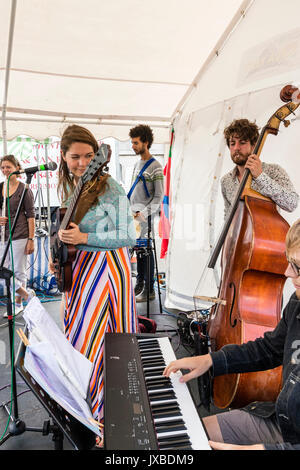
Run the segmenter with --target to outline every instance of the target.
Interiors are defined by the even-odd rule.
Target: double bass
[[[213,305],[208,322],[208,332],[213,350],[218,350],[227,344],[241,344],[261,336],[267,331],[274,329],[281,317],[282,299],[284,285],[286,279],[284,275],[287,265],[285,254],[285,239],[289,226],[287,222],[279,213],[274,202],[251,189],[252,174],[246,168],[230,212],[208,263],[208,268],[213,268],[222,249],[221,264],[222,273],[217,302]],[[254,401],[275,401],[281,387],[281,366],[271,370],[214,377],[212,385],[213,403],[220,408],[239,408]],[[287,126],[291,123],[285,119],[296,110],[300,102],[300,94],[298,89],[289,85],[281,89],[280,98],[287,104],[279,108],[272,116],[261,132],[253,153],[259,156],[268,134],[277,135],[281,123]]]

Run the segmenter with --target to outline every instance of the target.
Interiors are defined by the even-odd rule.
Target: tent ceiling
[[[6,135],[8,140],[22,133],[41,139],[54,135],[61,135],[62,120],[86,123],[101,138],[112,136],[125,140],[128,135],[128,126],[135,122],[145,121],[157,127],[158,140],[167,140],[170,120],[177,106],[190,88],[192,82],[232,20],[241,7],[242,0],[209,0],[150,0],[40,0],[17,0],[11,52],[10,72],[8,81]],[[0,84],[1,98],[5,89],[11,10],[11,1],[0,0],[1,9],[0,26]]]

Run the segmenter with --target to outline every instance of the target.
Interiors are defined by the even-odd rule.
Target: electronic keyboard
[[[162,375],[163,371],[167,364],[176,359],[169,338],[152,334],[109,333],[105,334],[104,370],[104,440],[105,450],[196,450],[205,449],[210,450],[206,433],[188,388],[187,384],[178,382],[182,372],[179,371],[168,378]]]

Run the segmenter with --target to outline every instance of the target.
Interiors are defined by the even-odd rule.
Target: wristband
[[[34,238],[29,238],[28,236],[28,240],[34,241]]]

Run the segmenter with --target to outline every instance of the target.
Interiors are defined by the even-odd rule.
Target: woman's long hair
[[[67,127],[62,135],[60,147],[61,147],[61,153],[65,156],[72,144],[76,142],[85,143],[91,146],[95,154],[96,154],[99,148],[97,141],[91,132],[87,129],[81,126],[73,124]],[[74,180],[68,169],[67,164],[61,156],[58,174],[58,193],[64,203],[73,192],[75,187]],[[108,174],[101,177],[97,188],[98,196],[102,195],[107,190],[107,180],[109,176]]]

